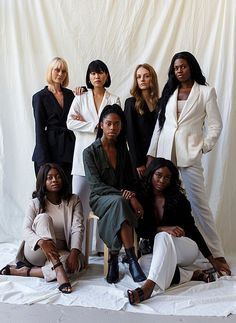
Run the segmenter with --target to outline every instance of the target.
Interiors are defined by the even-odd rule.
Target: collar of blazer
[[[175,91],[171,97],[170,97],[166,111],[166,119],[172,120],[175,124],[178,124],[186,118],[188,114],[194,106],[199,96],[200,92],[200,85],[196,82],[195,81],[191,90],[188,98],[186,101],[178,120],[177,119],[177,105],[178,87]]]
[[[96,116],[100,117],[100,115],[104,107],[108,104],[110,95],[110,94],[106,89],[102,101],[101,104],[97,115],[95,104],[94,101],[93,93],[91,89],[89,89],[87,93],[89,100],[89,108],[91,108],[91,113],[96,115]]]

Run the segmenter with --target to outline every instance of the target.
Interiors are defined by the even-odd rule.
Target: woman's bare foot
[[[214,258],[214,260],[217,264],[217,269],[220,275],[222,276],[227,275],[231,275],[231,272],[230,267],[225,258],[223,257],[216,257],[218,258]]]

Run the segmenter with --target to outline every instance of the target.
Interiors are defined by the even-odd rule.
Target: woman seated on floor
[[[85,149],[83,154],[86,177],[91,189],[90,200],[90,205],[94,213],[99,217],[98,224],[99,235],[110,250],[109,255],[107,281],[109,283],[117,283],[119,279],[118,254],[123,244],[124,245],[129,265],[129,269],[134,281],[139,282],[145,280],[146,278],[138,263],[134,250],[133,243],[133,229],[137,224],[137,219],[143,215],[143,209],[136,197],[135,190],[135,178],[126,144],[125,135],[125,120],[124,113],[121,108],[116,104],[105,106],[102,112],[99,120],[98,127],[97,140],[87,148]]]
[[[60,292],[69,294],[73,291],[67,275],[81,271],[84,267],[84,257],[81,251],[84,231],[83,218],[80,200],[77,195],[72,195],[69,191],[69,185],[66,177],[62,169],[56,164],[48,163],[40,167],[37,177],[36,190],[32,195],[33,199],[31,200],[25,220],[23,230],[24,240],[21,245],[16,258],[16,266],[7,265],[1,271],[2,275],[30,276],[43,278],[47,281],[57,280]]]
[[[182,283],[192,280],[196,280],[208,282],[213,280],[214,276],[208,271],[199,270],[193,271],[187,270],[187,266],[192,265],[197,258],[200,250],[203,256],[207,258],[219,275],[227,274],[223,272],[224,268],[219,266],[219,262],[215,262],[213,257],[197,227],[191,214],[191,208],[182,188],[178,170],[172,162],[163,158],[157,158],[152,161],[147,170],[145,176],[145,192],[143,201],[144,211],[144,218],[139,220],[138,232],[139,234],[149,246],[147,253],[150,252],[140,258],[139,262],[144,272],[148,277],[140,289],[128,290],[128,296],[130,304],[135,304],[150,298],[155,286],[162,291],[168,288],[172,283]]]

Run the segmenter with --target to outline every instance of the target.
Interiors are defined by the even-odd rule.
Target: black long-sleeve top
[[[142,115],[136,111],[135,106],[135,98],[130,96],[125,102],[125,106],[124,111],[126,119],[127,125],[127,139],[129,147],[129,151],[131,156],[132,162],[135,168],[146,165],[146,156],[150,143],[156,122],[157,116],[156,108],[151,112],[148,107],[146,103],[145,103],[143,108],[144,112]]]

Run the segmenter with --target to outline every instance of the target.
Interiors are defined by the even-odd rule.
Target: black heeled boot
[[[138,262],[137,258],[135,254],[134,247],[130,248],[125,250],[127,257],[129,266],[129,270],[131,274],[133,279],[135,282],[139,282],[143,281],[147,279]]]
[[[113,283],[117,283],[119,280],[119,273],[118,256],[120,254],[116,253],[110,253],[110,257],[108,261],[108,272],[106,278],[107,282],[111,284]]]

